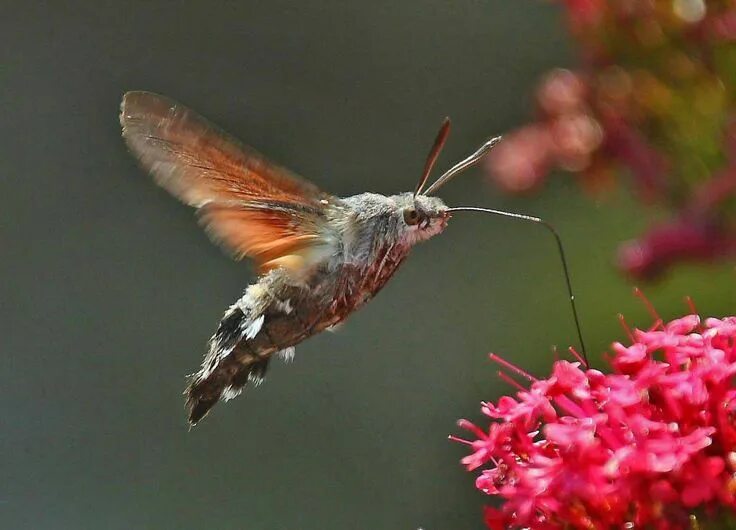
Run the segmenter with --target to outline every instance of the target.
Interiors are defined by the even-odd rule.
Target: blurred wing
[[[325,237],[323,228],[325,220],[322,210],[292,203],[252,202],[235,205],[222,204],[213,202],[202,207],[199,212],[200,218],[211,238],[232,250],[236,258],[247,256],[255,259],[262,273],[274,268],[283,267],[293,272],[303,271],[309,266],[329,256],[333,250],[329,238]]]
[[[255,258],[262,270],[282,265],[291,268],[303,267],[314,257],[316,248],[323,248],[327,243],[322,235],[325,203],[339,201],[307,181],[272,163],[255,151],[243,145],[186,107],[164,97],[149,92],[128,92],[122,100],[120,120],[125,141],[144,168],[152,174],[156,182],[184,202],[197,208],[209,234],[216,240],[223,243],[238,257],[249,256]]]

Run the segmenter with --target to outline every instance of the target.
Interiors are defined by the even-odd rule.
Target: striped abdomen
[[[248,288],[242,298],[227,310],[209,344],[209,350],[198,373],[194,375],[186,393],[190,424],[196,424],[220,399],[228,400],[238,396],[247,383],[259,384],[265,376],[270,358],[275,353],[288,359],[293,356],[295,345],[312,335],[341,322],[351,313],[370,299],[388,281],[406,255],[398,249],[388,248],[378,253],[378,260],[367,267],[360,268],[352,265],[343,265],[339,271],[319,274],[306,285],[294,285],[282,271],[273,271]]]

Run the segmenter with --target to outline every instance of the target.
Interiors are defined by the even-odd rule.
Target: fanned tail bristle
[[[195,426],[209,411],[217,402],[220,398],[212,399],[202,399],[196,398],[190,395],[187,404],[189,412],[188,415],[188,421],[191,426]]]
[[[203,378],[201,373],[196,375],[186,392],[187,398],[188,420],[192,426],[198,423],[220,400],[227,401],[239,395],[245,386],[249,383],[257,385],[263,381],[266,373],[270,357],[252,357],[244,359],[238,359],[238,355],[230,354],[218,364],[210,374]]]

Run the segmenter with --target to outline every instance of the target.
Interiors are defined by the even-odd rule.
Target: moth
[[[200,369],[193,376],[185,393],[190,425],[198,423],[219,400],[227,401],[239,395],[248,384],[257,385],[264,380],[271,357],[293,358],[295,346],[307,338],[339,324],[378,293],[405,260],[413,246],[442,232],[455,211],[482,211],[540,222],[544,221],[529,216],[480,208],[449,208],[440,198],[429,195],[458,173],[478,162],[501,138],[490,138],[474,153],[451,168],[425,189],[430,174],[449,132],[449,120],[444,120],[414,191],[387,196],[366,192],[346,198],[335,197],[234,139],[185,106],[155,93],[137,91],[124,94],[120,116],[123,137],[129,149],[160,186],[195,210],[208,236],[231,252],[236,259],[248,257],[255,261],[259,276],[225,312],[209,344]]]

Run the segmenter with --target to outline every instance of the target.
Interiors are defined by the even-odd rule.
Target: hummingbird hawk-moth
[[[224,314],[212,338],[199,371],[193,375],[186,391],[189,423],[195,425],[218,401],[236,398],[247,384],[259,384],[264,378],[272,355],[290,359],[294,354],[294,346],[313,335],[338,324],[376,295],[406,258],[412,246],[442,232],[453,211],[481,211],[544,223],[533,217],[481,208],[450,208],[430,194],[462,170],[474,164],[501,139],[493,138],[424,189],[431,171],[449,132],[449,119],[442,125],[414,191],[388,196],[368,192],[345,198],[335,197],[237,141],[183,105],[153,93],[136,91],[124,94],[120,116],[123,136],[130,150],[158,184],[185,203],[196,208],[199,219],[209,236],[239,259],[247,256],[255,261],[260,276]]]

